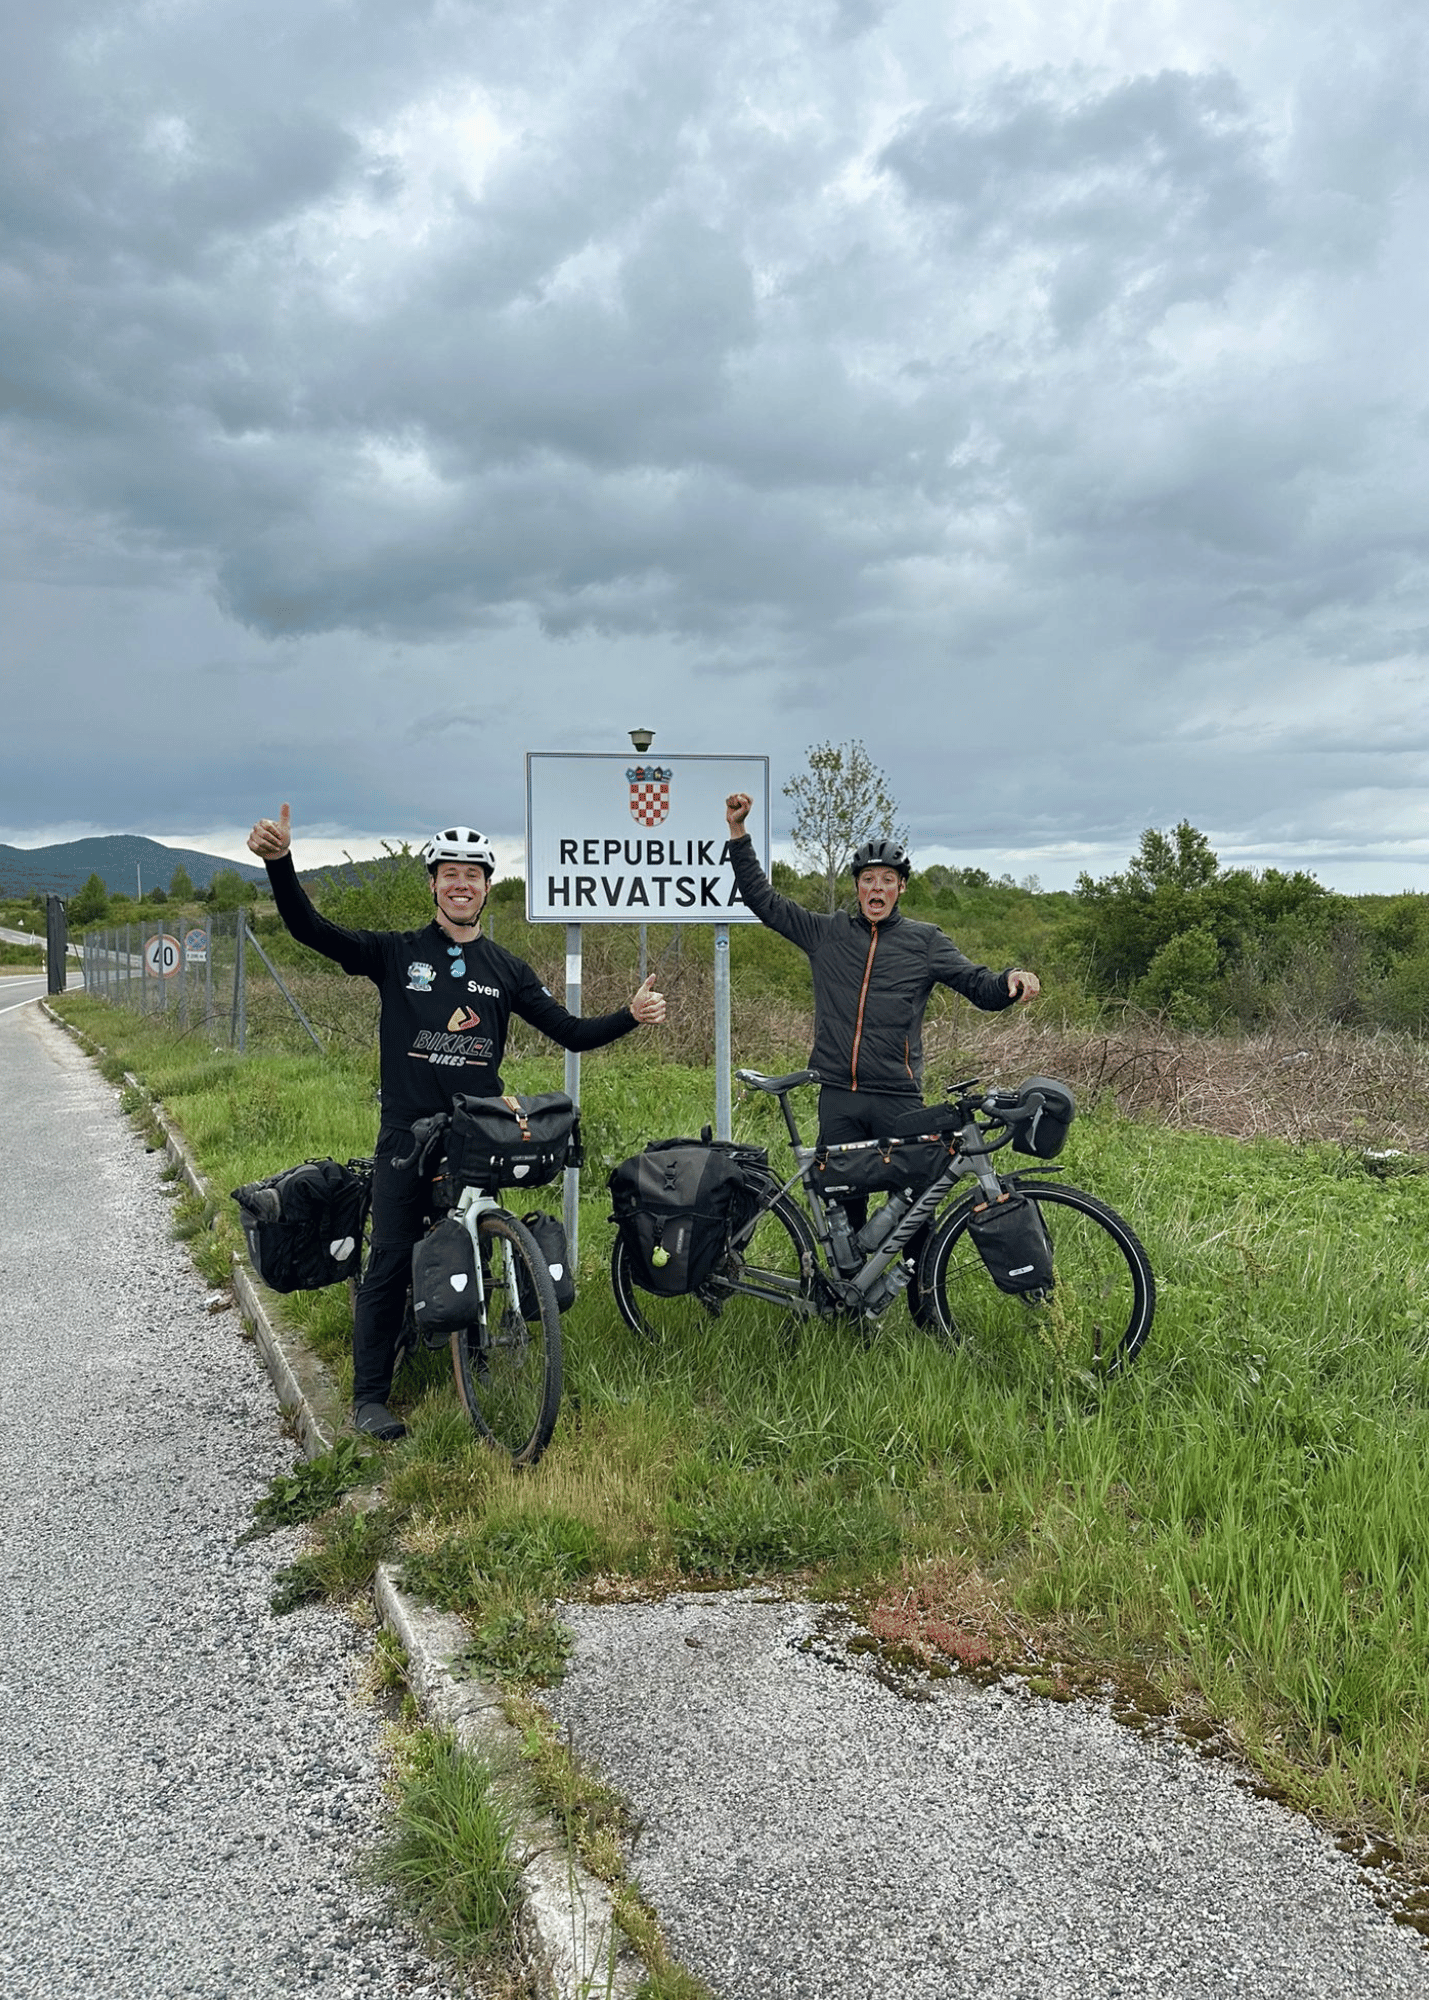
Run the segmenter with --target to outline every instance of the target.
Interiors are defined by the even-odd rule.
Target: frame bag
[[[363,1231],[372,1190],[370,1162],[342,1164],[328,1158],[311,1161],[231,1192],[239,1206],[250,1260],[260,1280],[278,1293],[321,1288],[356,1276],[360,1266]]]
[[[978,1204],[970,1218],[966,1229],[995,1285],[1005,1293],[1032,1297],[1050,1294],[1054,1282],[1052,1242],[1039,1208],[1028,1197],[1016,1192],[1004,1195],[994,1204]]]
[[[731,1233],[754,1214],[761,1198],[745,1173],[759,1161],[758,1149],[684,1139],[655,1142],[641,1154],[622,1163],[609,1177],[614,1220],[628,1254],[636,1284],[657,1295],[677,1296],[697,1291],[711,1275],[728,1247]]]
[[[824,1200],[843,1203],[879,1192],[905,1192],[915,1197],[925,1191],[947,1164],[953,1149],[950,1142],[936,1137],[892,1138],[835,1144],[818,1148],[814,1163],[814,1184]]]
[[[544,1095],[488,1097],[455,1095],[445,1137],[446,1155],[440,1190],[447,1206],[454,1206],[463,1189],[470,1185],[489,1190],[504,1187],[536,1187],[552,1182],[567,1166],[580,1164],[579,1112],[566,1093],[548,1093]]]

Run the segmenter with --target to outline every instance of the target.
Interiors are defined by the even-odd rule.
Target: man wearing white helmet
[[[354,1319],[354,1425],[359,1431],[386,1439],[402,1436],[404,1426],[387,1408],[413,1247],[423,1231],[426,1195],[414,1167],[398,1171],[392,1157],[409,1146],[411,1125],[420,1117],[449,1110],[454,1095],[503,1095],[500,1071],[510,1016],[515,1013],[567,1050],[593,1050],[665,1017],[665,1003],[650,977],[620,1011],[588,1019],[571,1015],[529,966],[482,935],[480,921],[495,867],[494,850],[483,835],[467,827],[451,826],[425,843],[421,853],[430,876],[435,914],[419,932],[361,931],[336,925],[316,911],[299,882],[291,858],[291,817],[286,802],[277,821],[262,818],[253,828],[247,846],[264,861],[279,915],[295,939],[333,960],[349,975],[370,978],[380,994],[379,1055],[381,1114],[373,1182],[371,1248]]]

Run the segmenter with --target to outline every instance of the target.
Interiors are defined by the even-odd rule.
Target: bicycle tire
[[[450,1343],[458,1396],[478,1435],[517,1466],[535,1464],[554,1432],[562,1391],[562,1342],[560,1318],[549,1268],[530,1232],[518,1218],[501,1210],[486,1210],[478,1218],[477,1235],[485,1295],[482,1321],[453,1333]]]
[[[1058,1364],[1081,1376],[1111,1377],[1137,1357],[1150,1331],[1155,1309],[1155,1280],[1145,1250],[1128,1224],[1112,1209],[1080,1189],[1064,1184],[1017,1180],[1017,1190],[1037,1203],[1054,1245],[1054,1284],[1045,1295],[1006,1295],[995,1286],[967,1232],[973,1201],[966,1199],[945,1217],[925,1251],[919,1273],[921,1298],[932,1306],[932,1330],[951,1343],[970,1336],[1026,1340],[1029,1332],[1047,1348]]]
[[[637,1285],[634,1264],[619,1234],[611,1253],[610,1278],[617,1309],[630,1330],[651,1341],[675,1340],[708,1327],[709,1321],[735,1309],[741,1319],[762,1316],[771,1327],[783,1323],[792,1311],[807,1317],[814,1294],[814,1272],[817,1253],[813,1234],[800,1209],[771,1182],[749,1240],[693,1294],[669,1297],[652,1293]],[[762,1295],[776,1290],[787,1293],[787,1301]]]

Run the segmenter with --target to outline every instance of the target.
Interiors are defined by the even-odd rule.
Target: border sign
[[[528,921],[573,924],[724,924],[758,922],[740,899],[727,858],[724,799],[733,792],[747,792],[754,800],[755,839],[766,874],[769,867],[769,758],[760,756],[674,755],[528,752],[527,756],[526,913]]]

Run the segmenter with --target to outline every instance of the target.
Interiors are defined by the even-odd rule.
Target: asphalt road
[[[270,1476],[293,1463],[270,1386],[232,1310],[211,1314],[188,1255],[170,1239],[169,1191],[92,1063],[7,981],[0,988],[0,1517],[5,1523],[0,1589],[0,1990],[8,2000],[278,2000],[278,1996],[436,1996],[449,1990],[376,1892],[360,1886],[354,1870],[379,1836],[383,1813],[378,1714],[361,1696],[362,1646],[347,1616],[315,1607],[278,1620],[268,1609],[276,1569],[296,1551],[293,1536],[234,1546]]]

